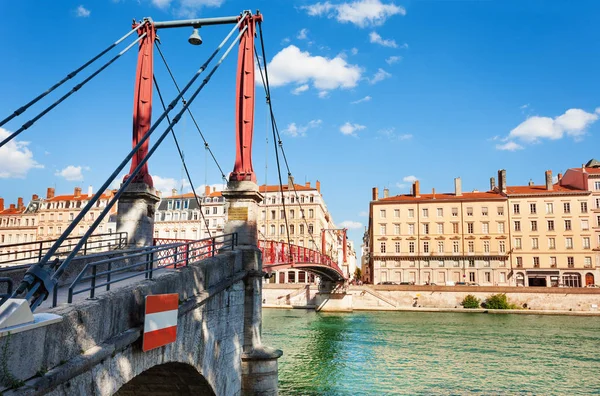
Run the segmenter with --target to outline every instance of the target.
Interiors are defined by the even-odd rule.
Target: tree
[[[361,280],[362,273],[360,268],[357,267],[355,270],[354,274],[354,278],[356,281]]]

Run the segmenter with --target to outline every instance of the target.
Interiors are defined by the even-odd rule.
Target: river
[[[358,312],[352,313],[317,313],[313,311],[263,309],[263,341],[267,345],[282,349],[285,353],[279,361],[280,395],[457,395],[468,394],[491,395],[570,395],[600,394],[600,318],[532,315],[501,315],[469,313]]]

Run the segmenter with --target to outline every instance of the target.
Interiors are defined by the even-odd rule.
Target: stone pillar
[[[131,183],[123,193],[118,201],[117,218],[117,232],[127,232],[127,247],[131,248],[135,247],[152,246],[153,242],[154,220],[155,206],[160,199],[156,193],[156,190],[145,183]]]
[[[277,359],[282,355],[282,351],[262,345],[261,337],[262,327],[262,256],[257,244],[257,222],[259,211],[258,204],[264,199],[259,192],[257,184],[251,181],[229,181],[227,189],[223,193],[228,205],[227,211],[228,219],[224,229],[224,234],[237,233],[238,243],[237,249],[241,251],[242,255],[244,268],[248,273],[245,279],[244,322],[244,338],[242,360],[242,395],[278,395],[278,374]]]

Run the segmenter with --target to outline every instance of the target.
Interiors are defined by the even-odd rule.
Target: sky
[[[452,192],[454,177],[462,177],[464,191],[489,189],[489,178],[505,168],[509,185],[544,182],[544,171],[562,172],[600,156],[596,148],[600,142],[600,78],[600,30],[597,26],[600,1],[468,1],[369,0],[343,1],[127,0],[111,0],[46,2],[25,0],[0,3],[3,23],[0,27],[0,119],[4,118],[126,33],[134,20],[150,17],[155,21],[236,15],[250,6],[261,11],[274,110],[291,171],[297,183],[321,181],[321,190],[336,225],[347,227],[358,251],[368,218],[372,187],[389,188],[392,195],[408,193],[413,180],[420,180],[422,191]],[[99,188],[131,148],[131,119],[137,50],[133,49],[0,151],[0,195],[8,203],[33,194],[45,195],[46,187],[55,187],[58,193],[69,193],[76,186]],[[224,172],[232,170],[235,153],[234,110],[237,51],[232,52],[190,108]],[[186,83],[232,27],[208,26],[200,29],[204,44],[193,47],[186,42],[192,28],[159,31],[161,47],[180,86]],[[220,175],[190,119],[184,116],[176,128],[195,187],[221,186]],[[277,175],[272,138],[262,84],[257,82],[253,162],[259,183],[277,184]],[[169,138],[148,162],[157,187],[168,192],[173,188],[189,190],[175,146]],[[115,50],[0,130],[0,138],[11,133],[116,54]],[[170,101],[177,94],[158,55],[153,68],[163,94]],[[160,104],[155,93],[153,118],[160,116]]]

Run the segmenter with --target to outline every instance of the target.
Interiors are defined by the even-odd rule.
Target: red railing
[[[330,267],[342,275],[343,273],[335,261],[330,257],[315,250],[300,246],[290,244],[283,242],[258,240],[258,246],[263,255],[263,267],[275,266],[289,264],[318,264]]]

